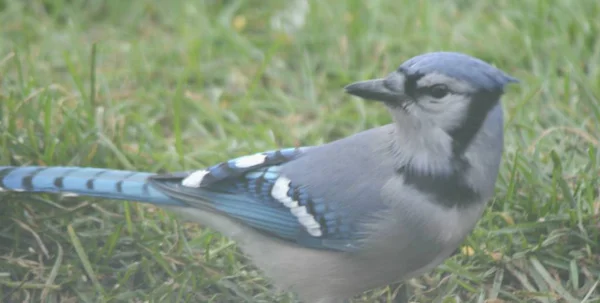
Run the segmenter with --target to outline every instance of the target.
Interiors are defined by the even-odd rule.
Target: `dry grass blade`
[[[46,299],[52,287],[56,285],[53,285],[55,280],[58,275],[59,270],[62,265],[63,259],[63,249],[59,242],[54,243],[56,244],[58,250],[56,256],[56,260],[48,277],[46,281],[46,286],[47,286],[42,292],[40,296],[42,302],[46,302]]]

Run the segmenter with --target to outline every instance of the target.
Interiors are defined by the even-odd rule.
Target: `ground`
[[[274,1],[46,0],[30,1],[0,0],[0,165],[77,165],[161,172],[200,168],[233,157],[275,148],[323,143],[391,121],[384,107],[345,95],[342,86],[354,81],[383,76],[414,55],[435,50],[460,51],[484,59],[520,79],[522,83],[510,86],[503,100],[506,117],[505,151],[496,193],[485,214],[460,251],[432,273],[408,282],[412,301],[425,302],[600,302],[600,201],[598,197],[600,146],[600,1],[505,0],[501,1]],[[268,281],[241,255],[233,242],[197,225],[176,221],[175,216],[144,204],[0,193],[0,302],[294,302],[293,295],[274,293]],[[355,302],[389,302],[398,288],[392,285],[357,297]]]

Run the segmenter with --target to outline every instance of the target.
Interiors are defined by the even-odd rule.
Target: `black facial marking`
[[[448,133],[453,139],[453,151],[455,155],[462,155],[469,145],[477,132],[479,131],[489,111],[498,103],[503,91],[480,91],[469,96],[472,99],[468,108],[465,119],[459,126]]]
[[[451,172],[445,175],[431,175],[411,168],[409,164],[397,169],[397,173],[404,175],[404,184],[413,186],[418,190],[425,193],[433,195],[434,201],[444,206],[449,208],[457,206],[467,206],[474,203],[478,200],[479,193],[469,186],[464,177],[468,169],[470,164],[464,159],[458,157],[451,162],[454,163]]]
[[[425,75],[423,74],[418,74],[420,73],[413,74],[407,75],[409,74],[404,73],[405,77],[404,88],[405,93],[409,96],[413,97],[413,98],[417,95],[418,91],[417,82]],[[399,71],[403,72],[402,70]]]

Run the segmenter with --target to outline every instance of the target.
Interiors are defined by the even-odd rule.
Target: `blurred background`
[[[413,302],[600,302],[600,200],[598,196],[600,145],[600,2],[593,0],[403,1],[383,0],[316,1],[152,0],[0,0],[0,165],[78,165],[160,172],[200,168],[232,157],[282,147],[320,144],[391,121],[384,107],[344,95],[343,86],[354,81],[383,76],[414,55],[435,50],[459,51],[484,59],[521,80],[521,84],[510,86],[503,100],[506,116],[506,148],[496,193],[480,223],[458,253],[433,272],[407,283]],[[0,193],[0,302],[295,302],[293,295],[273,292],[269,282],[242,256],[231,241],[196,225],[176,221],[170,214],[149,206],[133,203]],[[364,294],[354,302],[392,302],[398,286],[391,286]]]

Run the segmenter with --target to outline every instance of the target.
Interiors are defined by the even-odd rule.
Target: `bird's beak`
[[[393,91],[388,88],[385,83],[385,79],[380,79],[361,81],[350,84],[345,87],[346,92],[350,94],[364,99],[376,101],[389,102],[393,102],[398,100],[401,95],[397,92]]]

